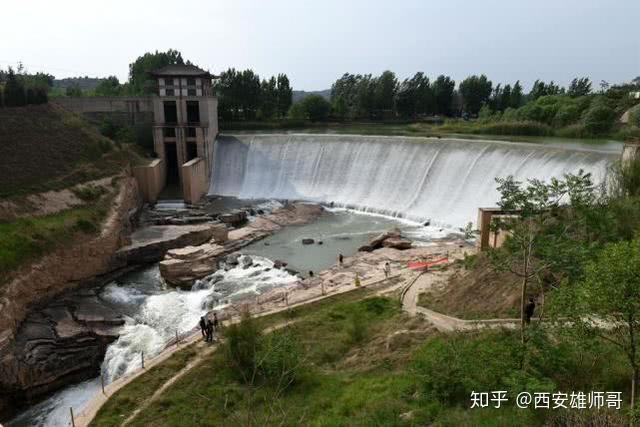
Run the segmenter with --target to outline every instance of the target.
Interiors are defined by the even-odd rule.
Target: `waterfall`
[[[476,219],[478,207],[495,206],[499,198],[494,178],[512,175],[520,181],[535,178],[545,180],[582,169],[592,173],[595,183],[603,179],[608,164],[620,154],[610,152],[536,144],[472,140],[398,137],[293,134],[289,135],[251,135],[218,137],[209,194],[251,199],[255,198],[301,200],[330,203],[420,221],[429,219],[441,225],[462,226]]]

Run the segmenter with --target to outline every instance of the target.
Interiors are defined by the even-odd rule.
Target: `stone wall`
[[[84,238],[56,250],[18,272],[13,280],[0,289],[0,350],[11,342],[16,328],[24,318],[30,305],[48,300],[60,293],[78,286],[81,282],[109,272],[114,268],[114,254],[119,247],[126,243],[132,227],[132,219],[142,204],[136,180],[132,177],[126,177],[120,181],[120,187],[109,214],[99,235],[89,238]]]
[[[200,158],[195,158],[181,166],[182,173],[183,198],[186,203],[196,203],[201,197],[205,195],[208,189],[207,170],[205,162]]]
[[[145,202],[154,204],[156,202],[160,193],[166,184],[166,165],[162,159],[155,159],[147,165],[139,166],[134,168],[133,172]]]

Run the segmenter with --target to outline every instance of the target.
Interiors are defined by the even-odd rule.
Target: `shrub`
[[[640,127],[640,104],[639,104],[629,110],[629,124],[633,126]]]
[[[255,322],[248,313],[243,313],[240,323],[229,325],[224,331],[224,335],[226,339],[224,350],[225,359],[229,367],[238,378],[242,381],[249,384],[253,383],[256,373],[256,355],[262,334]]]
[[[87,219],[81,218],[76,221],[75,228],[78,231],[89,234],[95,233],[98,229],[97,225],[89,220]]]
[[[72,191],[77,197],[86,202],[98,200],[97,199],[105,193],[105,188],[92,185],[85,185],[87,186],[77,187],[72,189]]]
[[[594,105],[584,114],[583,121],[586,130],[590,133],[595,135],[608,132],[612,127],[615,121],[616,115],[613,109],[605,105]]]
[[[263,337],[261,341],[259,350],[256,354],[261,377],[270,384],[277,385],[282,388],[286,388],[295,382],[300,373],[303,356],[301,345],[295,334],[289,330],[274,332]]]

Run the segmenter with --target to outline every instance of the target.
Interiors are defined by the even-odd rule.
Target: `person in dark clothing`
[[[529,298],[529,302],[525,305],[525,321],[528,325],[529,324],[534,312],[536,304],[533,298]]]
[[[309,271],[309,277],[312,278],[314,277],[314,275],[313,271]]]
[[[199,324],[203,338],[206,338],[206,322],[204,317],[203,315],[200,319]]]
[[[207,322],[206,327],[206,341],[211,342],[212,342],[213,338],[213,324],[210,318]]]
[[[343,255],[340,253],[338,257],[339,265],[342,266],[343,264]]]

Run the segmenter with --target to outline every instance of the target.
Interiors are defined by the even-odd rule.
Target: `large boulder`
[[[409,249],[412,247],[412,242],[409,240],[404,239],[400,238],[393,237],[391,238],[385,239],[382,244],[385,247],[392,248],[400,250],[404,250]]]
[[[311,238],[303,238],[302,240],[302,244],[305,245],[311,245],[315,243],[315,240]]]
[[[222,214],[218,217],[220,221],[233,227],[237,227],[243,225],[247,220],[247,212],[242,210],[236,210],[231,212]]]
[[[391,240],[396,244],[400,246],[406,246],[406,241],[401,238],[401,233],[399,229],[395,228],[395,229],[389,231],[381,234],[371,239],[367,245],[364,245],[359,248],[359,251],[366,252],[370,252],[380,248],[384,246],[389,247],[395,247],[393,246],[388,246],[384,245],[384,241]],[[411,246],[411,242],[409,242],[409,249]],[[399,243],[400,240],[403,240],[403,243]]]
[[[169,250],[166,255],[164,260],[159,263],[160,272],[165,281],[172,285],[190,289],[194,281],[214,273],[218,268],[218,262],[225,251],[224,247],[216,244],[207,243],[199,246],[189,246],[182,248]]]

